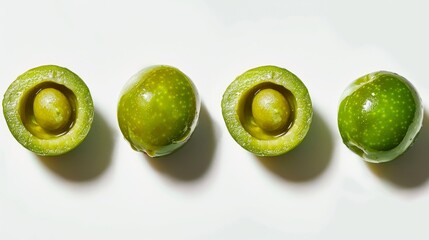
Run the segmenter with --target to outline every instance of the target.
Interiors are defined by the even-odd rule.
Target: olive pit
[[[257,92],[254,97],[252,103],[252,114],[255,121],[258,126],[267,131],[275,131],[281,129],[285,127],[288,121],[290,114],[290,107],[288,102],[284,96],[276,90],[270,89],[264,89]]]
[[[256,138],[263,140],[275,139],[285,134],[293,124],[295,117],[295,102],[293,94],[288,90],[282,86],[269,82],[265,82],[255,86],[245,93],[242,96],[238,105],[238,115],[242,124],[246,131]]]
[[[63,85],[47,81],[36,86],[26,94],[20,108],[20,116],[25,127],[29,131],[38,138],[49,139],[60,136],[68,132],[73,125],[76,114],[76,98],[72,91]]]
[[[38,124],[43,128],[49,131],[55,131],[63,128],[70,122],[71,112],[71,107],[69,102],[65,95],[61,93],[61,92],[54,88],[47,88],[38,92],[35,97],[33,104],[33,110],[35,119]]]

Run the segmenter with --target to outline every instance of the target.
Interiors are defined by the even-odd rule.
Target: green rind
[[[152,157],[157,157],[167,155],[178,149],[186,143],[191,136],[197,124],[201,102],[196,88],[192,81],[182,72],[176,68],[164,65],[156,65],[141,70],[131,78],[124,87],[120,96],[117,112],[118,124],[123,135],[134,150],[144,152]],[[180,108],[185,106],[185,110]]]
[[[3,113],[10,131],[16,140],[27,149],[41,156],[55,156],[63,154],[70,151],[79,145],[83,141],[90,130],[94,115],[94,110],[92,98],[88,88],[81,78],[68,69],[53,65],[46,65],[31,69],[19,76],[9,87],[4,95],[3,102]],[[73,92],[76,98],[76,118],[73,126],[66,134],[50,139],[42,139],[35,136],[28,131],[24,125],[19,113],[19,110],[22,98],[24,96],[36,86],[44,82],[53,82],[64,86]]]
[[[406,79],[398,74],[386,71],[380,71],[371,73],[361,77],[350,84],[343,93],[338,112],[338,125],[341,137],[344,143],[348,148],[368,162],[377,163],[387,162],[393,160],[405,152],[414,142],[422,126],[424,110],[423,109],[422,101],[413,85]],[[364,146],[355,138],[345,126],[345,116],[344,116],[348,103],[349,97],[363,86],[383,77],[387,77],[396,79],[402,83],[407,87],[413,98],[415,105],[415,109],[411,123],[401,142],[396,146],[391,149],[382,151]],[[378,124],[384,124],[379,122]]]
[[[300,79],[288,70],[274,66],[262,66],[247,71],[235,79],[227,88],[223,96],[221,105],[223,117],[228,130],[235,141],[245,149],[259,156],[277,156],[286,153],[293,149],[301,143],[305,137],[310,127],[312,119],[313,112],[311,99],[308,91],[306,87]],[[239,104],[240,97],[250,89],[262,83],[270,82],[282,86],[291,92],[296,101],[295,118],[293,125],[285,134],[274,139],[266,140],[262,140],[255,137],[245,130],[241,123],[237,112]]]

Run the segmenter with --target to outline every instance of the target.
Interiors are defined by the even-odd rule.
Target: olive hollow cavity
[[[44,139],[52,139],[64,135],[73,127],[76,117],[76,97],[72,91],[65,86],[51,81],[47,81],[39,84],[34,87],[22,98],[20,103],[19,114],[24,126],[30,133],[39,138]]]
[[[239,100],[237,111],[240,121],[245,130],[254,137],[261,140],[271,140],[282,136],[288,132],[295,120],[295,116],[296,102],[295,98],[291,92],[282,86],[269,82],[265,82],[256,85],[243,93]]]

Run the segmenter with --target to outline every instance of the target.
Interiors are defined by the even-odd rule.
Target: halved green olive
[[[39,155],[46,156],[53,156],[63,154],[73,149],[83,141],[90,129],[94,114],[93,103],[89,90],[81,78],[69,70],[58,66],[51,65],[47,65],[32,69],[19,76],[9,87],[4,95],[3,104],[3,112],[10,131],[20,144]]]
[[[311,100],[307,89],[300,79],[292,73],[285,69],[273,66],[262,66],[248,71],[237,77],[228,87],[223,95],[222,104],[222,113],[227,127],[232,137],[245,149],[259,156],[275,156],[283,154],[291,150],[301,143],[310,128],[313,113]]]

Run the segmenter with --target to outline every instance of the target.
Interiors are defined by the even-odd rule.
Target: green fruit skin
[[[241,147],[258,156],[278,156],[287,153],[299,145],[304,139],[311,125],[313,113],[312,102],[308,90],[302,81],[295,75],[286,69],[275,66],[261,66],[249,70],[239,76],[228,86],[223,95],[221,104],[223,117],[227,128],[232,137]],[[289,127],[283,134],[274,134],[269,136],[270,132],[265,131],[263,126],[258,127],[254,120],[250,119],[249,123],[240,119],[240,108],[249,96],[249,92],[267,86],[277,89],[284,89],[289,92],[287,99],[289,106],[280,107],[276,105],[283,101],[274,101],[273,108],[280,108],[274,111],[285,111],[283,117],[287,116],[286,112],[289,107],[293,110],[287,118],[294,119]],[[243,124],[248,124],[250,128],[256,129],[253,135]],[[259,136],[255,136],[258,132],[263,133]],[[267,133],[269,137],[264,137]]]
[[[10,131],[17,141],[26,148],[38,155],[43,156],[55,156],[65,154],[78,146],[86,137],[91,127],[94,115],[94,110],[92,98],[89,89],[80,77],[71,71],[65,68],[53,65],[46,65],[31,69],[19,76],[9,87],[5,93],[2,103],[3,107],[3,113]],[[39,87],[46,84],[50,85],[54,84],[68,90],[71,96],[74,108],[74,118],[72,124],[68,130],[59,135],[44,133],[43,127],[36,125],[36,130],[40,130],[42,137],[37,135],[27,129],[21,116],[26,104],[25,100],[29,94]]]
[[[124,88],[119,100],[117,114],[119,126],[124,136],[135,150],[144,152],[151,157],[155,157],[167,155],[184,145],[190,137],[196,126],[198,119],[200,107],[200,101],[198,93],[193,83],[186,75],[176,68],[164,65],[156,65],[144,69],[133,76]]]
[[[343,141],[347,147],[367,161],[377,163],[391,161],[406,151],[413,142],[421,128],[423,120],[423,106],[417,92],[408,80],[401,76],[391,72],[383,71],[368,74],[356,80],[345,90],[339,107],[338,116],[338,126]]]

